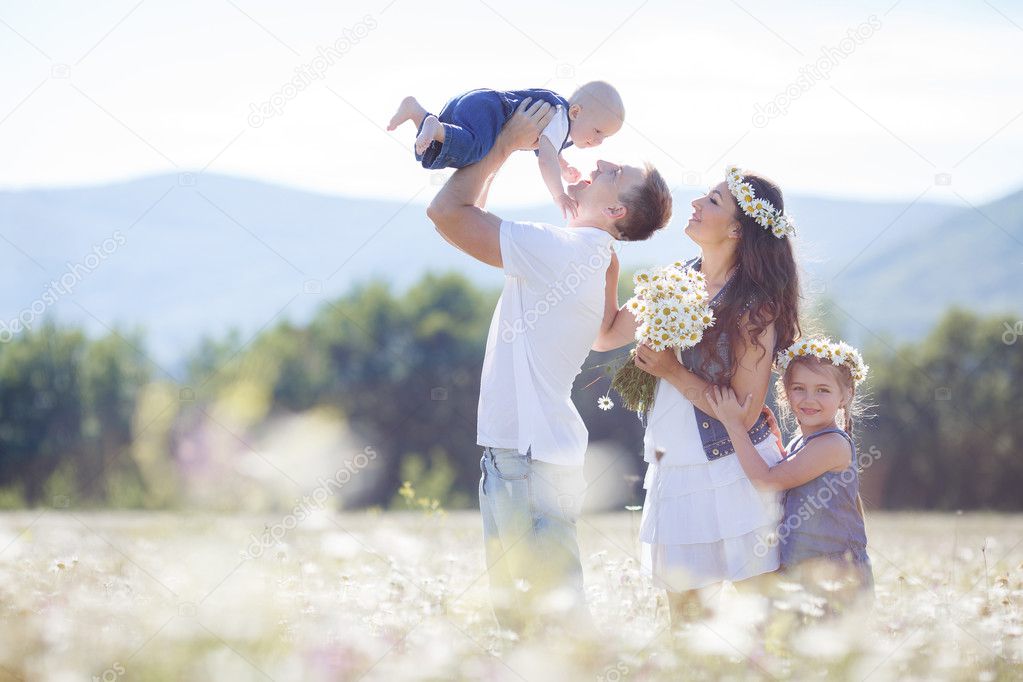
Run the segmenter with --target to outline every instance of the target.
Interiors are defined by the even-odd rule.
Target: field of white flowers
[[[867,521],[878,591],[873,615],[818,621],[812,600],[789,599],[768,609],[734,591],[724,594],[716,615],[674,633],[669,630],[664,598],[638,571],[635,545],[637,517],[630,513],[583,517],[580,536],[590,606],[601,631],[599,641],[519,640],[498,631],[489,611],[478,514],[377,513],[319,514],[300,519],[32,510],[0,515],[0,680],[304,680],[551,680],[800,679],[829,677],[860,680],[1023,679],[1023,517],[980,514],[870,514]],[[795,584],[780,587],[798,598]]]

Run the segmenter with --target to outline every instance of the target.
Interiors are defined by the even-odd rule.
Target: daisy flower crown
[[[821,360],[827,360],[836,366],[846,365],[850,370],[854,385],[861,383],[866,377],[869,367],[865,364],[859,351],[850,345],[842,341],[836,343],[825,337],[815,336],[806,340],[798,341],[777,355],[776,363],[780,372],[784,373],[793,359],[800,356],[809,357],[815,357]]]
[[[739,167],[732,165],[727,168],[727,184],[736,201],[745,214],[753,218],[757,224],[771,231],[774,236],[778,238],[795,236],[795,222],[792,216],[785,214],[768,201],[756,196],[753,186],[744,180],[742,173]]]

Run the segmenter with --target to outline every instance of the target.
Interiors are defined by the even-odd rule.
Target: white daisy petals
[[[709,297],[706,290],[706,277],[700,272],[687,267],[679,260],[669,266],[637,272],[634,278],[635,285],[634,295],[626,304],[627,309],[634,315],[639,323],[636,334],[636,341],[646,343],[656,350],[668,348],[688,348],[699,342],[705,329],[713,325],[715,321],[713,310],[709,306]]]
[[[750,183],[744,182],[741,170],[733,165],[726,168],[727,184],[736,201],[746,215],[750,216],[761,226],[771,231],[776,238],[792,237],[796,234],[794,218],[778,210],[767,200],[756,197],[755,190]]]
[[[778,371],[783,373],[794,358],[799,356],[814,357],[823,360],[828,360],[835,366],[845,365],[849,367],[854,383],[858,384],[866,378],[869,369],[858,350],[844,341],[834,342],[826,337],[818,336],[795,343],[787,349],[779,353],[776,359],[776,364]]]

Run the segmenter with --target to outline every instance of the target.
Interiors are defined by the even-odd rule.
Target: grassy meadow
[[[316,514],[305,518],[87,512],[45,509],[7,513],[0,517],[0,679],[7,680],[512,680],[665,680],[681,678],[794,679],[829,676],[839,679],[1019,679],[1023,671],[1023,515],[874,513],[867,518],[878,593],[873,613],[820,621],[819,604],[791,583],[778,586],[790,596],[765,610],[763,602],[728,589],[719,596],[716,614],[673,633],[669,628],[664,596],[641,573],[637,562],[636,513],[584,516],[579,527],[589,602],[601,633],[596,641],[520,640],[498,629],[490,614],[478,515],[472,512]]]

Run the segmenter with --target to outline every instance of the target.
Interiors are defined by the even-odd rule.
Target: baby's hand
[[[579,181],[581,177],[581,173],[577,168],[570,166],[565,166],[562,171],[562,179],[569,184],[573,184]]]
[[[736,423],[741,424],[747,406],[752,395],[748,395],[744,401],[740,403],[731,387],[712,386],[707,392],[707,397],[715,417],[725,425]]]
[[[555,199],[555,203],[560,207],[564,218],[568,218],[571,214],[571,218],[576,218],[578,214],[578,206],[577,201],[565,193],[563,193]]]

